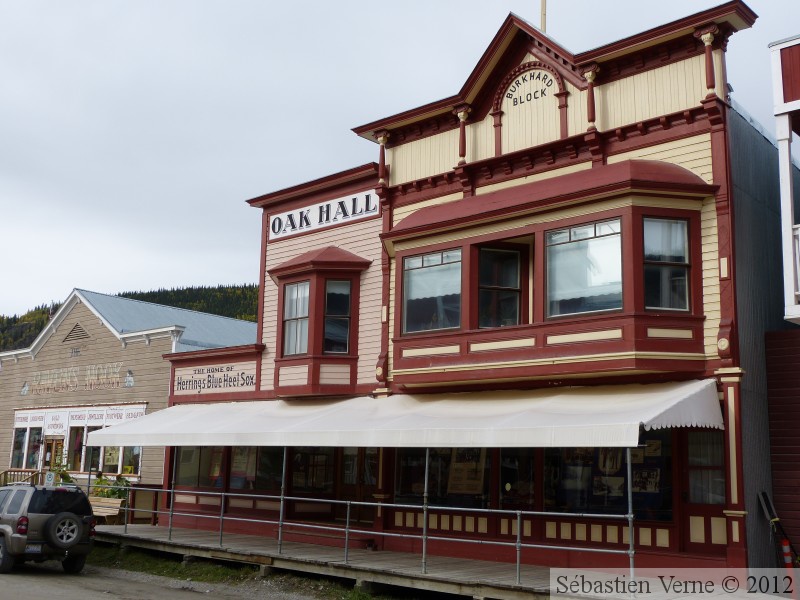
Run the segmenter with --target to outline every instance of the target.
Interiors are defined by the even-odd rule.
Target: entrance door
[[[341,449],[341,459],[339,463],[339,499],[354,502],[374,502],[373,494],[376,490],[378,467],[378,448],[366,448],[346,447]],[[351,521],[372,522],[374,518],[374,507],[370,506],[351,505],[350,517]],[[346,519],[346,506],[337,504],[337,518]]]
[[[61,465],[63,461],[63,450],[64,438],[46,438],[45,453],[43,465],[43,469],[49,469],[55,466]]]
[[[724,452],[724,432],[717,430],[691,430],[683,433],[685,441],[686,455],[684,466],[684,489],[682,493],[683,547],[686,551],[702,553],[723,553],[727,545],[726,519],[723,511],[726,499],[726,486]]]

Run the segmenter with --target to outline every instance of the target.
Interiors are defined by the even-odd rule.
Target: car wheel
[[[86,562],[86,555],[70,555],[62,561],[62,566],[65,573],[72,574],[80,573],[84,567]]]
[[[48,520],[45,526],[45,537],[50,545],[59,549],[67,549],[78,543],[82,536],[83,532],[83,524],[81,519],[73,513],[63,512],[55,515]]]
[[[15,560],[13,556],[9,554],[5,538],[2,536],[0,536],[0,573],[9,573],[12,569],[14,565]]]

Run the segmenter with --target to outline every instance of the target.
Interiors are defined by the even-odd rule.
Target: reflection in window
[[[547,281],[548,315],[555,316],[622,308],[622,273],[620,219],[605,221],[552,231],[546,233],[547,259]]]
[[[84,426],[70,427],[69,442],[68,469],[74,471],[81,471],[81,465],[83,446]]]
[[[490,465],[486,449],[476,448],[431,448],[430,453],[428,491],[429,505],[477,508],[487,508],[489,499]],[[425,477],[425,450],[417,448],[403,448],[397,450],[396,493],[396,503],[422,504],[423,500]]]
[[[546,510],[580,513],[624,514],[627,510],[627,468],[624,448],[594,448],[545,448],[544,475],[544,506]],[[638,519],[653,520],[672,520],[672,476],[671,429],[649,431],[644,434],[643,447],[631,449],[632,491],[633,495],[634,513]]]
[[[407,333],[460,327],[461,291],[461,249],[453,249],[445,251],[405,258],[403,262],[404,275],[403,280],[404,298],[403,323],[403,331]]]
[[[501,508],[511,509],[534,510],[534,505],[535,471],[534,467],[535,462],[533,449],[521,448],[505,448],[501,450],[500,468],[501,472],[500,481],[500,490]]]
[[[29,428],[28,442],[25,467],[29,469],[37,469],[39,466],[39,461],[42,443],[42,428]]]
[[[13,441],[11,463],[11,468],[22,468],[24,459],[25,441],[27,429],[15,429]]]
[[[688,248],[687,225],[685,221],[646,218],[643,223],[644,233],[644,250],[645,304],[646,308],[654,308],[676,310],[688,310]]]
[[[306,281],[301,283],[287,284],[284,289],[284,325],[283,329],[284,343],[284,355],[306,354],[308,350],[308,325],[309,303],[309,291],[310,283]]]
[[[292,471],[293,492],[299,492],[333,493],[334,477],[334,447],[295,447],[293,450]]]
[[[489,249],[481,249],[479,263],[479,327],[497,327],[515,325],[520,323],[520,253],[516,251]]]
[[[715,430],[688,432],[689,499],[689,503],[706,504],[725,504],[725,486],[723,436],[722,431]]]
[[[122,466],[121,474],[138,474],[139,472],[141,453],[141,447],[123,447]]]
[[[179,447],[177,461],[176,484],[194,487],[221,487],[223,447]]]
[[[323,350],[327,353],[348,353],[349,349],[350,314],[350,281],[334,281],[328,280],[326,284],[324,335],[324,343]]]

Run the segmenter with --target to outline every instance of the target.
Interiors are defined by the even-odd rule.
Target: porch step
[[[282,536],[284,541],[313,544],[334,547],[344,548],[345,544],[345,535],[344,530],[340,533],[328,531],[316,531],[308,529],[298,529],[284,528]],[[376,549],[375,538],[361,534],[356,534],[350,533],[348,540],[348,546],[352,549]]]

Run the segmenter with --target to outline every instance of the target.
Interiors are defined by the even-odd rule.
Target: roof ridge
[[[150,306],[159,307],[174,310],[182,311],[221,319],[225,319],[237,322],[246,323],[251,323],[255,324],[255,322],[206,312],[163,304],[125,297],[118,294],[109,294],[77,288],[75,288],[77,292],[99,295],[117,300],[121,300],[146,304]]]

